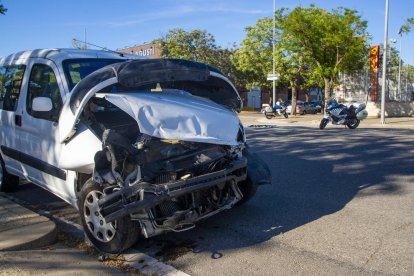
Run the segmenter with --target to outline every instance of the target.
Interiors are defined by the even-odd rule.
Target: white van
[[[140,233],[148,237],[171,231],[181,231],[193,228],[195,222],[250,199],[260,184],[270,183],[270,169],[254,154],[250,153],[246,144],[244,130],[236,114],[242,107],[242,102],[234,86],[221,72],[205,64],[177,59],[137,59],[133,56],[107,51],[64,49],[45,49],[16,53],[0,60],[0,146],[1,152],[0,191],[12,191],[16,189],[20,178],[26,179],[58,196],[78,209],[87,236],[99,250],[107,252],[120,252],[132,245]]]

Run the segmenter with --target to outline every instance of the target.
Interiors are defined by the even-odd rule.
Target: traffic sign
[[[276,80],[280,77],[280,75],[276,73],[277,74],[268,74],[267,76],[267,80],[271,81]]]

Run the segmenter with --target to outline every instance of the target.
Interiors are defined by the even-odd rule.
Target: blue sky
[[[240,43],[245,36],[244,27],[255,24],[258,19],[272,14],[273,0],[190,0],[151,0],[147,1],[129,0],[112,1],[108,0],[72,0],[68,1],[36,0],[0,0],[8,10],[5,16],[0,16],[0,57],[22,50],[40,48],[64,48],[71,47],[72,38],[83,39],[84,29],[86,28],[88,42],[112,49],[116,49],[152,41],[164,34],[170,29],[179,27],[186,30],[197,29],[205,29],[214,35],[218,44],[224,47],[230,46],[234,43]],[[307,7],[312,3],[321,8],[331,9],[340,6],[358,10],[368,23],[368,32],[372,34],[372,44],[376,45],[384,41],[384,28],[385,0],[276,0],[277,8],[284,7],[293,8],[299,5]],[[414,0],[389,0],[390,4],[389,17],[389,38],[399,38],[397,33],[406,18],[414,16]],[[410,34],[403,36],[402,47],[402,57],[408,64],[414,64],[414,29]],[[395,46],[399,48],[399,39]]]

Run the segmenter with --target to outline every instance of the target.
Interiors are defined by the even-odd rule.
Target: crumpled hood
[[[140,132],[151,136],[163,139],[169,139],[227,145],[237,145],[237,135],[240,128],[240,121],[235,113],[210,100],[194,96],[170,93],[142,92],[128,93],[105,94],[104,98],[124,111],[136,120],[140,128]]]
[[[204,142],[209,135],[212,142],[216,136],[218,140],[230,142],[230,138],[223,134],[217,129],[211,133],[211,124],[219,115],[209,115],[211,119],[204,117],[203,112],[211,114],[215,109],[223,118],[214,122],[222,125],[224,119],[235,115],[227,115],[231,113],[222,106],[238,111],[242,109],[242,101],[235,87],[226,77],[216,70],[204,64],[190,61],[174,59],[151,59],[147,60],[134,60],[108,65],[92,73],[80,81],[72,90],[62,108],[59,120],[59,139],[61,143],[67,142],[75,135],[78,122],[84,107],[88,104],[89,100],[97,94],[109,93],[108,89],[112,89],[110,98],[117,97],[111,94],[126,94],[130,97],[130,93],[139,94],[144,98],[144,91],[150,91],[159,85],[163,90],[162,95],[166,94],[167,89],[186,91],[194,96],[182,102],[173,96],[165,96],[163,101],[164,105],[160,106],[158,98],[154,100],[155,94],[144,99],[152,104],[135,101],[138,105],[135,109],[129,106],[131,110],[130,115],[138,120],[142,117],[153,125],[154,133],[161,125],[164,129],[159,129],[159,137],[163,132],[173,133],[174,123],[178,127],[175,133],[192,131],[193,135],[191,139],[202,139]],[[156,120],[153,114],[141,115],[144,109],[162,115],[158,121],[163,123],[154,124]],[[182,122],[178,121],[179,116],[185,116],[186,120],[194,121],[192,128],[190,121]],[[175,114],[164,114],[170,112],[176,112],[176,110],[183,113]],[[209,101],[200,101],[198,97],[209,99]],[[122,103],[123,109],[128,109],[128,105]],[[196,123],[198,119],[207,123]],[[229,126],[232,122],[224,123]],[[182,124],[188,124],[185,128]],[[135,111],[136,117],[132,115]],[[190,114],[194,115],[189,119]],[[166,126],[171,129],[166,130]],[[196,109],[198,113],[194,113]]]

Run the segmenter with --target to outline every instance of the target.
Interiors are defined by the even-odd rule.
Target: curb
[[[25,208],[17,204],[0,193],[0,251],[9,251],[33,249],[47,246],[51,244],[56,240],[57,234],[57,228],[54,222],[47,218]]]
[[[178,276],[190,276],[183,272],[148,255],[133,249],[130,249],[119,255],[124,257],[125,261],[124,264],[136,270],[145,275],[155,275]],[[47,220],[55,226],[55,235],[52,242],[55,240],[57,231],[56,224],[61,231],[74,238],[77,240],[84,240],[88,245],[93,246],[89,241],[86,236],[81,225],[49,213],[49,212],[42,210],[38,210],[38,214],[19,205],[19,204],[24,205],[24,201],[17,199],[14,201],[7,199],[9,201],[13,204],[34,214]],[[111,257],[111,254],[101,253],[103,255],[98,258],[106,259],[106,257]],[[0,219],[1,217],[1,210],[2,200],[4,198],[0,192]],[[1,219],[0,222],[0,245],[2,240],[1,223]]]

